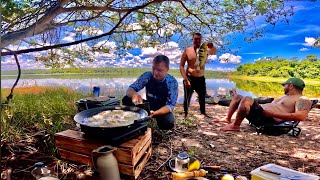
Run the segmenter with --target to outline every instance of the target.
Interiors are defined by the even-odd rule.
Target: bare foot
[[[229,124],[227,125],[223,128],[220,130],[225,131],[238,131],[239,133],[240,129],[240,126],[236,126],[233,124]]]
[[[226,123],[231,124],[231,119],[223,118],[225,119],[219,120],[213,120],[213,122],[222,122]]]

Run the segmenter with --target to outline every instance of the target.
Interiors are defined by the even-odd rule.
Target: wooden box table
[[[137,178],[146,164],[151,155],[152,151],[151,140],[151,130],[149,127],[145,133],[117,146],[117,149],[113,153],[117,160],[120,173],[126,175],[133,177],[135,179]],[[92,166],[92,159],[91,155],[93,150],[105,144],[100,141],[86,138],[82,132],[73,130],[67,130],[55,134],[55,144],[62,159],[68,160]]]

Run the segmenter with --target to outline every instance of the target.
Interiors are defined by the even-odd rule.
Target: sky
[[[312,45],[316,38],[320,37],[320,1],[288,0],[288,5],[293,5],[295,14],[289,18],[289,23],[279,23],[274,27],[258,19],[256,21],[256,26],[267,29],[262,38],[251,43],[243,42],[244,34],[238,33],[229,34],[230,38],[235,38],[232,43],[228,48],[235,51],[218,51],[217,56],[209,56],[209,62],[206,66],[207,69],[226,71],[234,71],[239,65],[247,63],[253,63],[260,58],[264,59],[277,56],[288,59],[296,57],[303,60],[308,54],[316,54],[320,59],[320,49],[313,48]],[[150,62],[155,55],[164,54],[168,56],[171,62],[171,68],[178,68],[181,56],[184,49],[180,47],[175,38],[160,47],[136,48],[127,52],[125,56],[120,58],[116,57],[113,50],[116,46],[115,42],[110,42],[102,41],[97,43],[96,46],[103,44],[112,50],[108,53],[91,53],[90,55],[98,60],[91,62],[83,62],[76,59],[76,65],[82,67],[150,67]],[[35,69],[44,68],[43,64],[35,62],[28,57],[33,56],[41,56],[40,52],[21,57],[21,63],[22,69]],[[14,70],[16,67],[13,57],[2,57],[1,62],[1,70]],[[69,42],[74,41],[75,33],[66,33],[63,42]],[[24,49],[28,47],[21,45],[10,45],[9,48],[16,49]],[[90,46],[83,42],[82,44],[69,47],[72,50],[81,46]],[[96,29],[97,34],[101,34],[102,30]],[[230,60],[227,62],[223,60],[228,59]],[[190,37],[190,45],[192,44]],[[146,36],[146,41],[149,39]],[[89,34],[91,32],[84,32]]]

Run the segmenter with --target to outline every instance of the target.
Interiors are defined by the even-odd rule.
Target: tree
[[[308,55],[306,56],[307,60],[309,60],[310,62],[314,62],[318,60],[318,59],[317,55]]]
[[[18,43],[25,45],[26,49],[11,52],[2,49],[1,56],[7,55],[27,53],[45,50],[51,50],[39,55],[37,60],[53,64],[60,62],[74,63],[74,58],[91,60],[95,52],[108,52],[112,50],[121,54],[127,50],[138,45],[141,47],[161,44],[168,41],[175,33],[179,35],[182,44],[186,38],[190,40],[190,34],[194,32],[201,32],[219,45],[227,44],[226,35],[231,32],[242,32],[253,28],[254,30],[249,32],[251,36],[244,38],[249,42],[261,36],[264,29],[256,28],[254,22],[257,17],[263,17],[267,23],[274,25],[279,21],[288,21],[287,17],[293,14],[292,8],[284,8],[284,1],[274,0],[216,0],[194,1],[172,0],[97,0],[93,1],[73,0],[4,0],[1,6],[2,15],[1,48]],[[67,33],[73,34],[74,40],[65,44],[62,40]],[[108,39],[116,42],[115,49],[105,45]],[[65,47],[74,45],[81,44],[71,50]],[[81,43],[89,41],[86,47],[82,47]],[[96,39],[105,40],[99,44]],[[48,54],[49,60],[42,57]]]
[[[320,37],[317,39],[316,40],[313,45],[315,47],[320,48]]]

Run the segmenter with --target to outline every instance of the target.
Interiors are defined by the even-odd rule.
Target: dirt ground
[[[273,163],[303,172],[320,175],[320,109],[312,109],[307,119],[298,125],[303,130],[298,137],[294,137],[287,135],[276,136],[258,135],[245,119],[241,127],[241,132],[226,132],[220,131],[220,128],[226,125],[224,122],[217,122],[225,117],[228,108],[223,106],[215,105],[207,105],[207,114],[212,117],[201,118],[199,110],[198,103],[192,103],[189,109],[190,116],[187,121],[183,120],[183,109],[182,105],[178,105],[175,110],[176,121],[176,125],[173,131],[165,134],[157,129],[153,129],[153,152],[150,159],[140,175],[139,179],[170,179],[170,173],[167,169],[165,163],[169,159],[174,157],[180,152],[186,152],[191,156],[200,160],[203,165],[218,165],[226,170],[230,170],[232,174],[238,174],[250,177],[250,172],[258,167],[266,164]],[[2,179],[6,178],[6,172],[11,170],[11,175],[12,179],[32,179],[30,172],[33,163],[39,161],[43,161],[50,166],[58,167],[59,175],[60,179],[98,179],[90,167],[63,161],[45,154],[47,137],[40,134],[33,137],[37,139],[36,143],[32,142],[22,142],[13,146],[2,143],[1,151],[2,155],[1,160]]]

